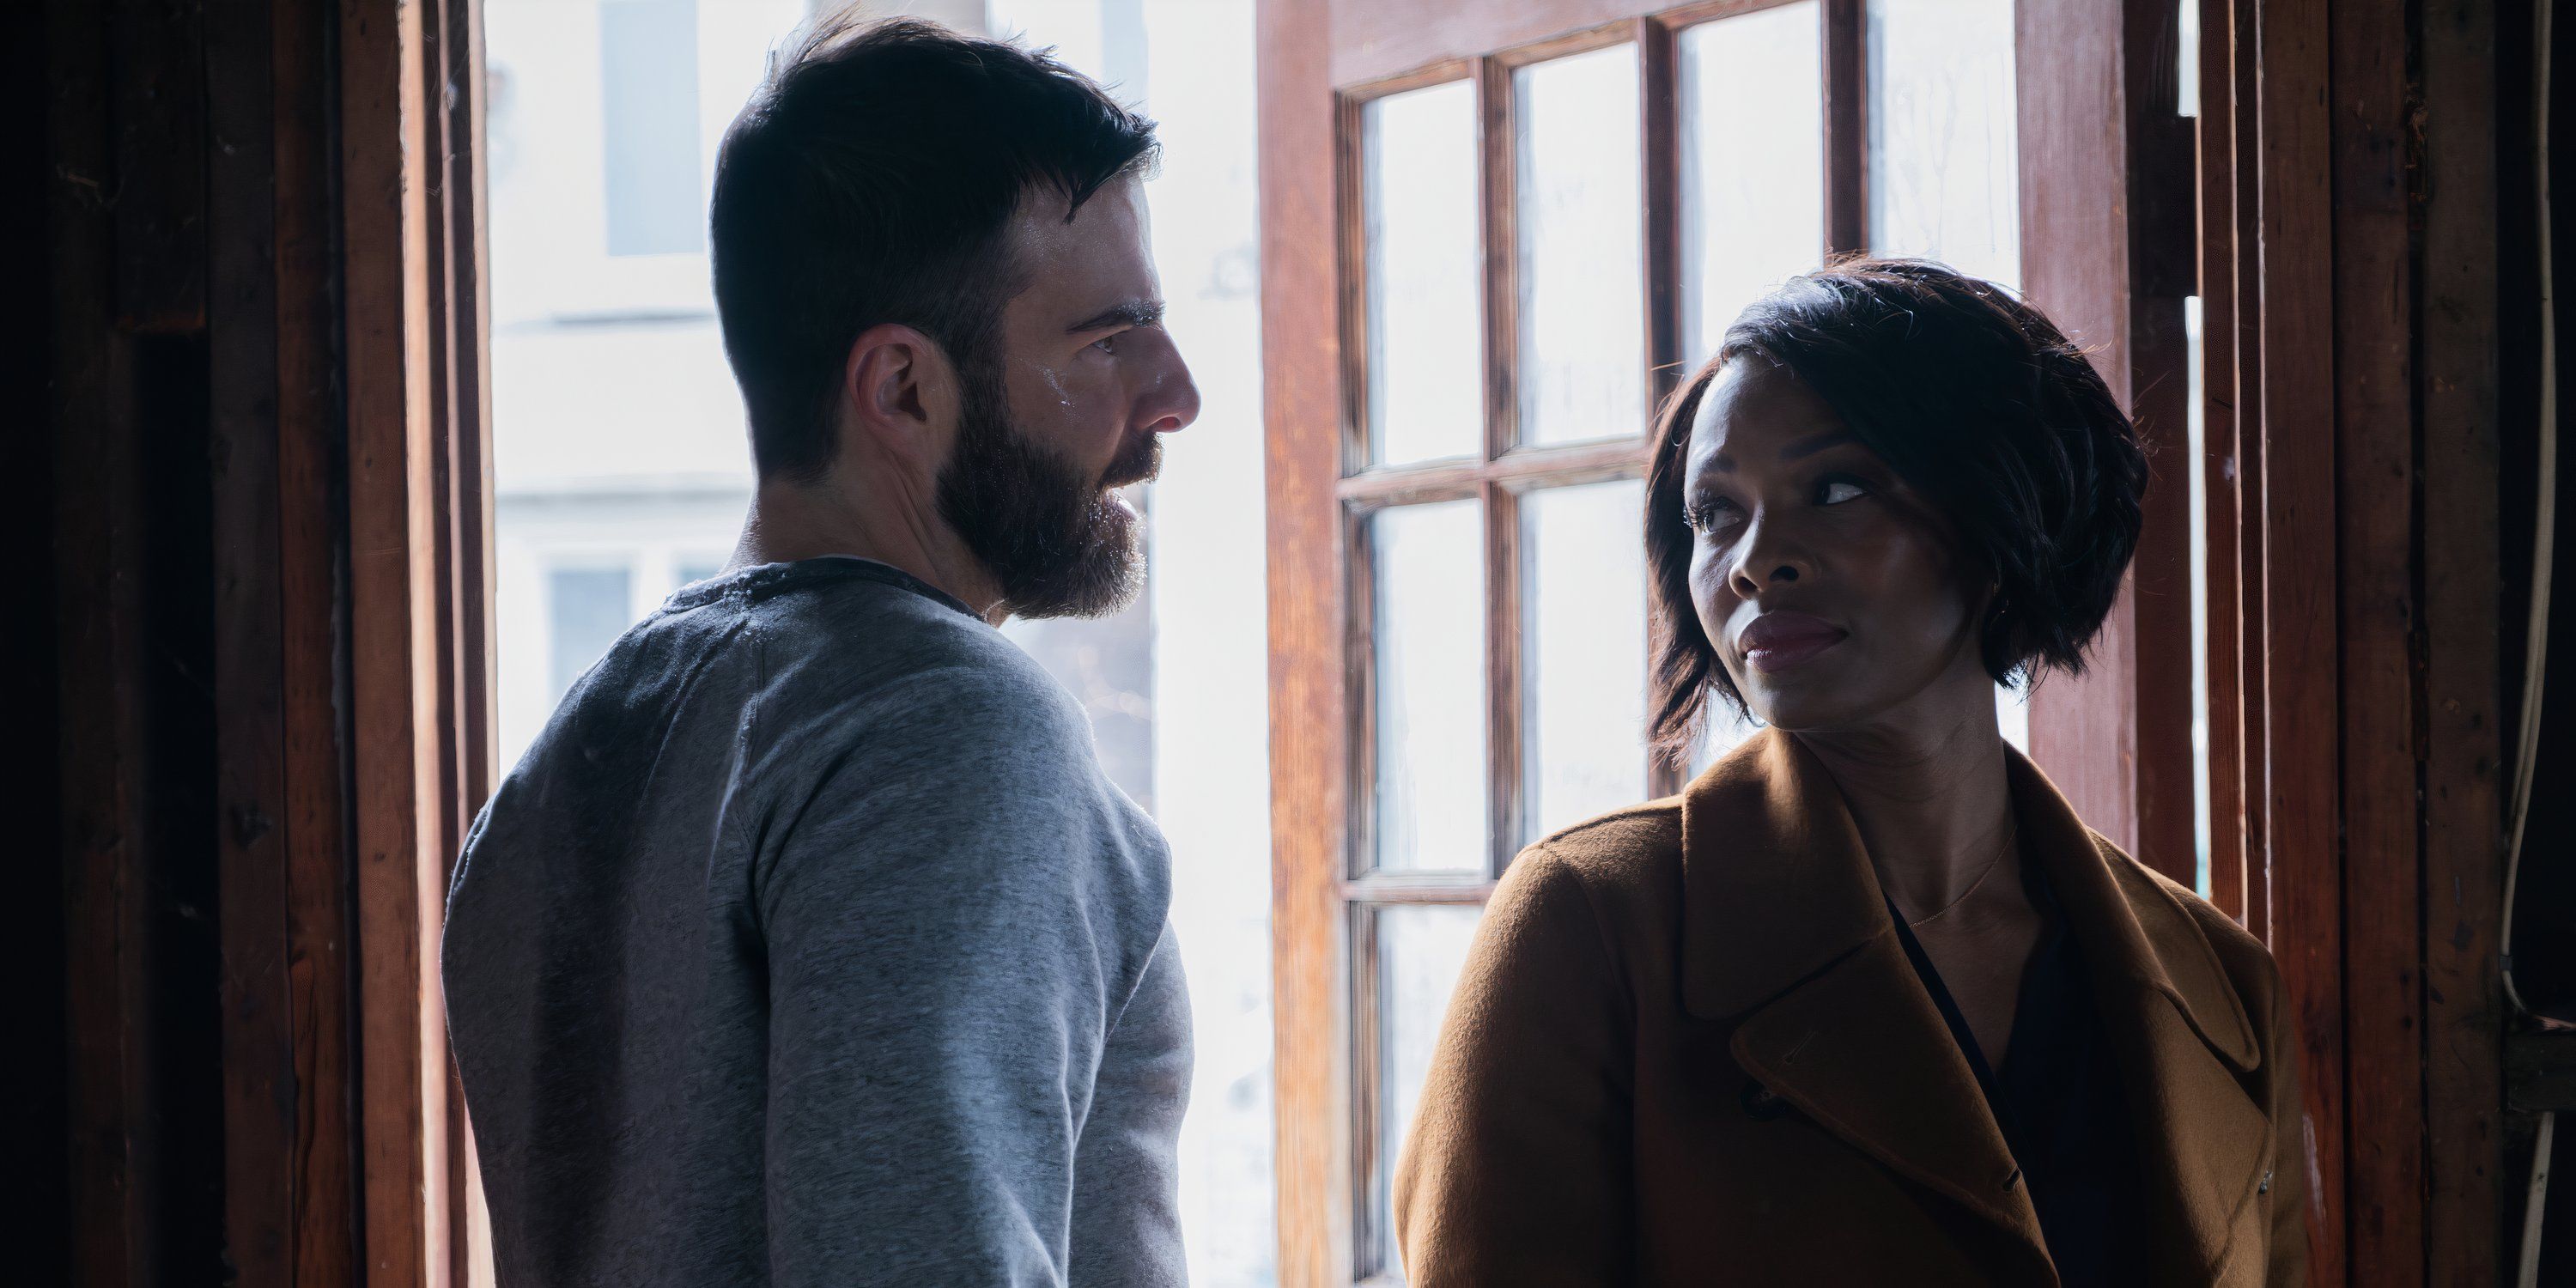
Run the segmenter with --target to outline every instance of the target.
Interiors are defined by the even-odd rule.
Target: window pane
[[[1643,737],[1646,712],[1646,605],[1642,526],[1643,483],[1637,479],[1534,491],[1522,498],[1526,684],[1523,744],[1526,769],[1524,842],[1594,815],[1644,799],[1647,794]]]
[[[697,252],[703,248],[704,203],[701,198],[696,49],[696,5],[693,0],[603,0],[600,13],[607,243],[611,256]]]
[[[1393,905],[1376,908],[1374,915],[1378,971],[1380,1079],[1378,1167],[1370,1182],[1379,1217],[1376,1227],[1385,1241],[1378,1250],[1378,1264],[1391,1271],[1399,1263],[1392,1241],[1391,1177],[1405,1137],[1411,1124],[1445,1010],[1470,946],[1481,908],[1474,905]]]
[[[547,578],[547,612],[549,627],[550,684],[558,700],[582,674],[600,658],[630,624],[630,571],[624,568],[554,569]]]
[[[1778,282],[1821,262],[1825,237],[1822,83],[1819,12],[1815,0],[1801,2],[1694,26],[1680,36],[1677,95],[1681,111],[1682,244],[1684,361],[1694,365],[1706,358],[1741,308]]]
[[[1373,516],[1376,757],[1376,866],[1381,870],[1484,872],[1488,862],[1484,545],[1481,502],[1467,500],[1389,509]]]
[[[1546,444],[1642,434],[1646,416],[1638,70],[1634,45],[1620,45],[1520,68],[1515,72],[1519,259],[1519,436],[1522,443]]]
[[[1476,96],[1471,82],[1456,81],[1370,101],[1362,109],[1364,236],[1368,290],[1368,421],[1372,464],[1397,464],[1444,457],[1481,454],[1482,399]]]
[[[1868,7],[1868,101],[1870,230],[1873,253],[1935,258],[1967,273],[2011,286],[2019,282],[2017,138],[2012,0],[1870,0]]]

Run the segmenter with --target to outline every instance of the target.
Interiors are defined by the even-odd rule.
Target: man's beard
[[[1112,488],[1154,478],[1161,462],[1160,434],[1150,433],[1123,451],[1099,477],[1093,477],[1019,432],[1012,424],[999,380],[968,378],[958,439],[937,483],[940,513],[994,578],[1009,614],[1030,618],[1108,616],[1125,608],[1143,588],[1145,567],[1142,525],[1137,515],[1109,495]]]

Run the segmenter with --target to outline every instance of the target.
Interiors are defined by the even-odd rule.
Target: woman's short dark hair
[[[851,10],[824,20],[774,60],[768,78],[730,128],[717,161],[710,215],[714,289],[726,350],[745,400],[759,474],[811,479],[827,468],[834,454],[832,403],[851,344],[870,326],[910,324],[938,343],[969,380],[991,374],[1000,309],[1024,284],[1007,242],[1008,225],[1034,192],[1060,193],[1076,209],[1110,181],[1152,163],[1155,126],[1049,55],[911,20],[868,22]]]
[[[2001,684],[2051,668],[2080,673],[2087,647],[2114,603],[2139,534],[2148,467],[2132,423],[2091,363],[2047,318],[2000,287],[1920,259],[1849,260],[1793,279],[1744,311],[1727,331],[1718,352],[1668,399],[1657,417],[1647,488],[1645,536],[1655,628],[1652,743],[1672,764],[1686,763],[1713,692],[1742,714],[1745,705],[1700,625],[1688,581],[1695,537],[1684,521],[1683,466],[1702,396],[1726,361],[1756,354],[1786,371],[1830,405],[1854,435],[1942,513],[1967,561],[1997,586],[1980,638],[1983,666]]]

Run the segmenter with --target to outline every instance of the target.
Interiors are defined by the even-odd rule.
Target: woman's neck
[[[1895,713],[1862,729],[1793,733],[1823,764],[1840,789],[1884,889],[1909,919],[1924,920],[1951,908],[2000,867],[2018,867],[2007,852],[2014,838],[2005,746],[1995,715],[1991,686],[1980,686],[1974,694],[1951,694],[1944,701],[1927,694],[1917,710]]]

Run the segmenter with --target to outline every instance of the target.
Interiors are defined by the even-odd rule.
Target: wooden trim
[[[1380,1228],[1373,1181],[1390,1159],[1383,1158],[1379,1127],[1385,1093],[1382,976],[1375,906],[1351,903],[1345,910],[1351,955],[1349,1001],[1352,1085],[1350,1096],[1350,1223],[1354,1232],[1351,1262],[1339,1272],[1343,1279],[1356,1278],[1364,1282],[1390,1276],[1400,1281],[1400,1251],[1394,1245],[1393,1231]]]
[[[2206,657],[2208,765],[2210,896],[2213,904],[2243,922],[2246,878],[2240,823],[2242,818],[2238,628],[2237,539],[2240,497],[2236,482],[2238,417],[2235,362],[2234,83],[2231,0],[2196,0],[2201,10],[2200,95],[2196,119],[2200,202],[2198,288],[2202,300],[2203,436],[2204,542],[2205,616],[2201,646]]]
[[[2423,1249],[2431,1281],[2447,1288],[2481,1288],[2499,1281],[2498,1229],[2502,1228],[2502,1017],[2506,1011],[2498,970],[2504,832],[2501,732],[2511,719],[2502,707],[2499,494],[2500,321],[2498,57],[2531,47],[2528,33],[2499,27],[2497,7],[2456,0],[2433,0],[2421,6],[2421,96],[2422,273],[2417,318],[2424,448],[2421,457],[2423,707],[2423,1087],[2427,1144],[2422,1175]],[[2414,1191],[2380,1190],[2354,1203],[2413,1201]]]
[[[2205,657],[2208,821],[2209,899],[2224,912],[2242,921],[2244,873],[2240,854],[2230,842],[2243,809],[2237,788],[2239,746],[2232,714],[2238,707],[2234,658],[2236,593],[2234,552],[2238,497],[2234,486],[2237,426],[2234,383],[2233,209],[2232,84],[2224,0],[2196,0],[2202,10],[2201,93],[2195,125],[2199,199],[2197,289],[2202,306],[2203,436],[2198,462],[2205,503],[2203,518],[2205,613],[2199,645]]]
[[[446,829],[437,812],[440,740],[429,680],[436,668],[432,450],[429,399],[425,147],[420,117],[422,16],[416,5],[392,10],[343,0],[340,21],[343,223],[346,248],[345,339],[349,456],[351,653],[364,1167],[366,1277],[369,1284],[424,1288],[448,1283],[446,1134],[447,1080],[431,1055],[441,1050],[428,961]]]
[[[1641,476],[1648,461],[1650,445],[1638,439],[1619,439],[1600,442],[1515,450],[1488,464],[1447,462],[1372,471],[1337,481],[1335,494],[1356,507],[1365,509],[1478,495],[1481,485],[1491,482],[1515,488]]]
[[[2126,202],[2105,198],[2130,191],[2125,98],[2113,91],[2114,112],[2099,110],[2104,87],[2124,85],[2121,9],[2080,0],[2028,0],[2015,6],[2022,271],[2024,294],[2089,354],[2116,398],[2130,404],[2129,225]],[[2029,694],[2030,751],[2090,825],[2134,854],[2138,843],[2135,783],[2136,694],[2131,685],[2135,594],[2126,587],[2092,646],[2088,675],[2049,675]]]
[[[1521,847],[1526,792],[1523,735],[1527,700],[1523,621],[1523,576],[1521,519],[1516,493],[1490,481],[1482,489],[1482,512],[1485,524],[1488,748],[1488,875],[1498,878]]]
[[[349,693],[354,811],[366,1279],[372,1284],[448,1286],[474,1264],[462,1110],[447,1052],[435,961],[448,871],[490,776],[489,621],[481,599],[489,562],[488,386],[484,370],[477,67],[473,0],[444,0],[393,9],[342,0],[338,36],[349,515]]]
[[[114,179],[105,7],[57,1],[41,20],[48,101],[65,109],[46,111],[48,316],[53,407],[53,547],[59,705],[57,748],[64,931],[68,1258],[72,1283],[82,1288],[115,1288],[162,1278],[150,1233],[159,1155],[151,1148],[149,1088],[143,1067],[149,1008],[148,926],[144,896],[149,833],[141,757],[124,753],[145,742],[140,700],[141,540],[135,521],[142,511],[131,338],[118,331],[107,284],[115,279],[116,227],[103,197]]]
[[[272,5],[273,153],[278,204],[274,231],[278,306],[276,435],[279,508],[281,645],[286,680],[281,734],[296,770],[285,784],[284,806],[290,991],[298,1028],[295,1073],[299,1166],[294,1251],[295,1284],[336,1285],[358,1281],[363,1263],[358,1048],[353,1002],[355,947],[350,803],[346,795],[351,751],[347,679],[342,670],[349,638],[346,616],[345,429],[336,381],[342,320],[333,284],[337,275],[335,149],[330,110],[330,0]]]
[[[1651,460],[1653,411],[1662,406],[1687,376],[1685,365],[1699,359],[1683,353],[1682,285],[1681,154],[1679,122],[1677,28],[1659,20],[1641,20],[1639,42],[1642,60],[1644,177],[1647,381],[1649,420],[1638,462]],[[1648,751],[1646,780],[1649,796],[1658,798],[1676,793],[1681,785],[1682,773]],[[1653,674],[1653,626],[1649,620],[1640,675]]]
[[[2259,36],[2254,3],[2236,3],[2231,12],[2235,215],[2232,301],[2234,306],[2238,525],[2236,534],[2237,636],[2232,654],[2237,668],[2239,780],[2238,862],[2244,873],[2244,903],[2240,920],[2256,935],[2270,942],[2272,886],[2265,776],[2269,753],[2264,635],[2265,526],[2262,520],[2265,444],[2263,384],[2263,278],[2261,274]]]
[[[1376,581],[1378,572],[1372,521],[1375,511],[1353,506],[1341,510],[1341,550],[1346,552],[1343,569],[1345,638],[1339,661],[1345,677],[1346,712],[1338,713],[1346,727],[1347,850],[1336,857],[1336,871],[1348,878],[1360,878],[1375,869],[1378,853],[1375,785],[1379,770],[1377,759]]]
[[[1482,346],[1483,460],[1494,460],[1519,444],[1519,387],[1515,378],[1519,362],[1519,249],[1517,197],[1517,97],[1512,70],[1490,56],[1476,61],[1477,149],[1480,160],[1479,231],[1482,253],[1480,287]]]
[[[479,0],[432,0],[424,14],[424,94],[420,107],[430,138],[430,249],[432,425],[439,438],[433,472],[438,477],[439,701],[444,798],[437,802],[447,828],[428,918],[443,927],[444,897],[463,843],[496,777],[492,539],[491,397],[488,370],[488,246],[485,215],[483,56]],[[448,1091],[444,1130],[448,1170],[445,1221],[452,1279],[457,1285],[493,1282],[492,1254],[462,1085],[452,1058],[439,1056]],[[446,1023],[433,934],[427,959],[442,1046]]]
[[[1456,81],[1477,79],[1480,74],[1480,59],[1470,56],[1452,56],[1391,74],[1360,82],[1337,86],[1335,92],[1338,98],[1354,107],[1378,99],[1413,90]],[[1350,130],[1348,135],[1356,140],[1356,130]]]
[[[1676,35],[1688,28],[1720,19],[1739,16],[1799,1],[1797,0],[1698,0],[1698,2],[1675,5],[1653,9],[1650,14],[1651,20]],[[1830,4],[1836,0],[1822,0]]]
[[[1336,303],[1334,322],[1340,346],[1332,354],[1338,368],[1333,375],[1340,420],[1336,432],[1337,458],[1335,477],[1367,470],[1372,455],[1369,392],[1372,379],[1365,221],[1367,183],[1362,109],[1366,99],[1334,92],[1329,120],[1332,183],[1326,188],[1331,207],[1335,255],[1330,267]],[[1265,153],[1270,144],[1267,131],[1259,143]]]
[[[1866,0],[1821,0],[1825,181],[1824,208],[1826,212],[1825,253],[1828,260],[1837,254],[1865,252],[1869,244],[1866,13]]]
[[[217,20],[208,22],[209,127],[233,145],[209,159],[209,220],[226,235],[209,239],[211,432],[214,482],[213,533],[218,809],[233,825],[217,830],[223,956],[227,1245],[237,1274],[252,1282],[291,1284],[295,1134],[275,1123],[275,1105],[295,1102],[295,1011],[289,991],[285,832],[278,826],[289,769],[283,734],[284,687],[279,526],[278,442],[265,412],[277,395],[276,310],[266,253],[273,247],[272,142],[265,28]]]
[[[2138,720],[2134,732],[2137,857],[2187,888],[2198,884],[2192,661],[2194,647],[2190,565],[2190,387],[2186,303],[2196,277],[2194,125],[2180,114],[2175,53],[2179,40],[2179,6],[2168,3],[2123,5],[2122,59],[2127,117],[2129,236],[2129,407],[2149,452],[2150,485],[2143,501],[2144,523],[2131,570],[2131,685]]]
[[[1484,251],[1483,310],[1484,325],[1485,458],[1490,462],[1511,452],[1520,441],[1520,253],[1517,65],[1499,57],[1478,60],[1479,149],[1482,160],[1481,225]],[[1490,473],[1478,489],[1483,534],[1485,637],[1487,872],[1498,875],[1516,850],[1521,826],[1522,691],[1518,510],[1510,495],[1490,482]],[[1531,48],[1525,61],[1602,46],[1621,32],[1611,28],[1573,34]],[[1371,1163],[1364,1158],[1360,1176],[1365,1187]],[[1364,1273],[1384,1267],[1363,1264]]]
[[[1410,874],[1372,876],[1341,882],[1338,895],[1347,902],[1383,905],[1410,904],[1480,904],[1490,897],[1497,884],[1493,879],[1446,881],[1415,878]]]
[[[1339,86],[1371,85],[1442,59],[1537,51],[1532,57],[1553,57],[1585,47],[1581,42],[1645,17],[1670,32],[1708,21],[1774,7],[1795,0],[1713,0],[1662,6],[1641,0],[1522,0],[1507,6],[1484,0],[1404,0],[1400,3],[1342,8],[1330,18],[1331,82]]]
[[[1286,1288],[1340,1288],[1354,1264],[1349,1039],[1349,930],[1339,889],[1347,847],[1349,741],[1343,592],[1344,520],[1337,485],[1343,471],[1344,359],[1341,323],[1359,301],[1335,308],[1357,248],[1343,217],[1357,192],[1336,119],[1348,113],[1332,90],[1330,6],[1323,0],[1259,0],[1261,253],[1270,633],[1275,1058],[1277,1120],[1279,1281]]]
[[[1495,52],[1486,60],[1506,74],[1534,64],[1637,40],[1640,19],[1624,15],[1597,25]]]
[[[2419,709],[2414,650],[2415,379],[2408,149],[2407,6],[2404,0],[2340,0],[2331,28],[2333,281],[2335,641],[2339,654],[2343,953],[2338,983],[2345,1020],[2347,1116],[2367,1129],[2349,1132],[2347,1147],[2350,1210],[2372,1213],[2345,1233],[2353,1282],[2417,1285],[2425,1283],[2424,1132],[2421,863],[2417,790]]]
[[[2347,1282],[2345,1144],[2342,892],[2345,888],[2340,829],[2336,539],[2334,301],[2329,26],[2324,0],[2266,0],[2257,12],[2258,205],[2261,291],[2263,471],[2260,511],[2266,564],[2260,596],[2267,725],[2261,804],[2267,827],[2273,950],[2288,987],[2302,1039],[2312,1175],[2329,1178],[2312,1196],[2311,1283],[2333,1286]]]
[[[338,531],[332,505],[331,300],[329,150],[322,127],[324,13],[309,4],[219,3],[206,11],[209,130],[226,145],[209,150],[208,283],[212,434],[217,803],[224,971],[226,1206],[229,1256],[244,1283],[339,1284],[357,1279],[345,861],[336,649]]]
[[[1641,206],[1646,353],[1645,389],[1650,423],[1638,436],[1651,432],[1651,414],[1683,379],[1682,363],[1692,360],[1681,352],[1681,218],[1680,148],[1676,94],[1677,52],[1674,29],[1654,20],[1639,20],[1635,35],[1640,57]]]
[[[2025,0],[2017,8],[2023,278],[2026,295],[2088,351],[2107,384],[2135,418],[2155,476],[2144,499],[2145,523],[2127,584],[2094,643],[2084,676],[2047,676],[2030,695],[2031,751],[2090,824],[2151,866],[2189,885],[2198,865],[2193,833],[2187,482],[2168,462],[2183,458],[2187,411],[2182,302],[2191,279],[2191,138],[2160,78],[2168,75],[2178,10],[2141,4],[2108,7],[2082,0]],[[2118,111],[2099,111],[2107,85]]]

